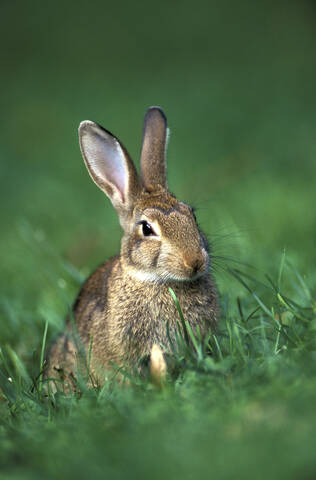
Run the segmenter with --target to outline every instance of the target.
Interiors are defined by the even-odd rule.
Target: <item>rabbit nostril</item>
[[[192,267],[194,275],[195,274],[196,274],[200,268],[200,265],[197,261],[193,267]]]
[[[203,259],[195,256],[185,256],[184,259],[184,264],[186,268],[190,269],[193,275],[197,274],[202,268],[204,263],[203,264]]]
[[[199,259],[197,259],[193,267],[193,271],[195,275],[199,270],[201,270],[201,269],[203,265],[203,260]]]

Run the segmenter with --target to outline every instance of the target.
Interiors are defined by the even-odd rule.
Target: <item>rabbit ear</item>
[[[89,121],[83,121],[79,127],[79,139],[81,151],[87,168],[91,177],[96,184],[110,199],[114,207],[121,216],[127,213],[133,204],[139,192],[140,188],[136,170],[133,163],[124,147],[115,136],[96,123]]]
[[[168,130],[167,129],[167,120],[162,110],[158,107],[150,107],[147,111],[144,121],[143,140],[141,155],[141,176],[144,186],[148,191],[152,191],[162,189],[160,188],[167,189],[166,168],[166,147]]]

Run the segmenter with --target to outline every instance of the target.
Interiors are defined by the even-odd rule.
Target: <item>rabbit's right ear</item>
[[[79,127],[79,139],[81,151],[87,168],[91,177],[98,187],[107,194],[120,217],[124,217],[128,213],[140,191],[140,186],[136,170],[126,150],[116,137],[99,125],[90,121],[83,121]]]
[[[141,176],[145,189],[151,192],[156,190],[167,189],[166,168],[166,148],[168,132],[167,125],[167,120],[165,115],[160,107],[151,107],[147,110],[144,121],[143,140],[141,154],[141,158],[140,162],[141,166]]]

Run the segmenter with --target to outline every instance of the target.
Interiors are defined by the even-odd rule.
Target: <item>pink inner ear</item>
[[[110,185],[119,194],[123,203],[125,202],[125,198],[127,183],[127,168],[124,154],[117,140],[113,136],[97,127],[90,130],[83,138],[83,144],[88,166],[95,179],[101,188],[101,183]]]
[[[123,169],[121,165],[119,168],[116,164],[116,167],[109,165],[107,168],[106,175],[108,179],[109,183],[113,184],[117,189],[119,194],[120,194],[122,202],[124,203],[125,199],[125,195],[124,194],[126,185],[125,180],[125,175],[124,166]]]

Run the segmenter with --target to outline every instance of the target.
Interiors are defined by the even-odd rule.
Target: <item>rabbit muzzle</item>
[[[207,270],[209,262],[208,255],[206,251],[203,249],[198,252],[194,252],[190,251],[184,253],[182,263],[183,261],[183,275],[189,280],[195,279],[199,277],[204,274]]]
[[[185,254],[183,257],[183,264],[188,273],[188,276],[193,277],[204,272],[205,268],[205,260],[203,255],[202,254],[196,255],[190,252],[190,253]]]

